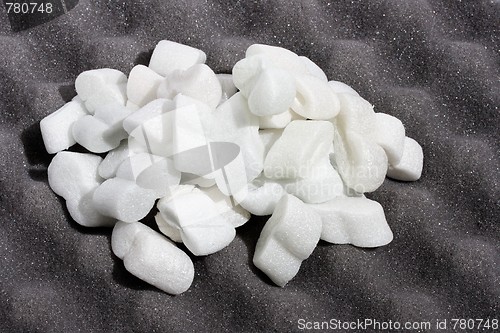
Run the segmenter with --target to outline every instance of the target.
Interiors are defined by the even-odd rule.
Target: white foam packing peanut
[[[218,105],[222,95],[222,89],[219,80],[214,72],[206,64],[197,64],[183,71],[179,70],[171,72],[162,82],[158,87],[157,92],[157,97],[172,99],[178,94],[182,94],[196,99],[206,104],[211,108],[214,108]]]
[[[123,160],[119,166],[116,171],[116,177],[124,179],[131,180],[135,181],[140,174],[145,170],[161,160],[166,159],[162,157],[144,152],[132,155]]]
[[[373,142],[365,139],[362,135],[352,131],[346,131],[342,135],[340,131],[336,131],[334,142],[334,153],[337,169],[345,185],[354,190],[361,193],[375,191],[383,183],[387,170],[388,163],[386,153],[380,146]]]
[[[296,120],[304,119],[305,118],[297,114],[290,109],[282,113],[274,115],[268,116],[263,116],[259,117],[259,129],[282,129],[286,127],[291,121]]]
[[[239,89],[242,95],[246,98],[248,98],[258,78],[260,73],[264,70],[268,68],[273,68],[274,66],[271,60],[262,55],[257,55],[255,56],[247,57],[238,61],[234,66],[232,70],[232,76],[234,85]]]
[[[168,99],[155,99],[132,113],[123,120],[123,128],[130,134],[138,127],[145,122],[151,119],[153,119],[161,115],[174,109],[175,107],[174,102]]]
[[[299,58],[305,66],[308,74],[309,74],[316,77],[322,81],[327,82],[328,82],[328,79],[326,75],[322,69],[315,63],[310,59],[304,56],[299,56]]]
[[[250,45],[244,57],[233,66],[232,74],[217,74],[205,64],[206,55],[200,50],[170,41],[160,41],[154,50],[148,67],[141,65],[133,67],[128,78],[120,71],[104,68],[80,73],[75,82],[77,97],[40,122],[43,140],[48,153],[57,153],[48,168],[49,186],[66,200],[68,211],[74,220],[84,226],[115,226],[111,240],[113,252],[122,259],[129,272],[171,294],[183,293],[192,284],[194,269],[191,260],[169,240],[138,221],[149,213],[159,198],[155,220],[160,231],[175,242],[183,243],[195,255],[208,255],[227,247],[235,237],[235,229],[249,221],[251,215],[271,215],[258,240],[253,262],[279,286],[283,286],[296,275],[303,260],[310,256],[320,237],[328,242],[366,247],[376,247],[388,244],[393,238],[381,205],[362,195],[378,188],[386,176],[403,181],[417,180],[421,176],[423,163],[422,147],[414,140],[405,136],[404,125],[396,118],[383,113],[375,113],[373,106],[345,83],[328,79],[324,71],[310,59],[283,48],[259,44]],[[62,151],[75,143],[95,153],[109,152],[103,161],[100,156]]]
[[[236,144],[223,142],[217,142],[215,143],[210,143],[214,164],[215,173],[213,173],[217,187],[223,193],[228,196],[230,196],[239,203],[245,198],[247,191],[247,178],[246,167],[241,150]]]
[[[261,44],[252,44],[246,51],[246,58],[250,58],[254,56],[261,56],[269,60],[270,64],[275,67],[288,71],[294,74],[299,74],[299,75],[308,73],[308,68],[304,61],[298,55],[291,51],[280,47],[273,46]]]
[[[288,193],[292,194],[307,203],[319,203],[324,202],[339,196],[343,196],[344,188],[341,177],[331,164],[328,156],[325,156],[320,162],[309,170],[307,176],[303,178],[291,179],[280,179],[278,181]]]
[[[40,122],[40,127],[43,140],[46,149],[49,154],[53,154],[66,149],[75,144],[76,142],[73,136],[72,129],[73,124],[79,119],[88,114],[86,109],[80,99],[75,99],[65,104],[61,108],[45,117]]]
[[[128,136],[122,125],[123,120],[132,112],[124,106],[116,103],[109,103],[95,107],[95,115],[87,115],[82,117],[75,122],[72,128],[73,136],[78,143],[89,150],[96,153],[106,152],[119,146],[121,141]]]
[[[175,169],[174,164],[171,158],[162,158],[141,172],[136,179],[136,183],[141,187],[153,190],[158,198],[164,197],[168,193],[171,186],[179,185],[181,177],[181,172]]]
[[[334,148],[334,157],[337,169],[347,187],[362,193],[375,191],[383,182],[387,171],[388,159],[384,150],[369,136],[373,133],[377,118],[373,110],[373,106],[359,96],[344,93],[339,95],[341,106],[339,114],[333,121],[335,127]]]
[[[111,242],[113,252],[121,259],[123,259],[125,268],[131,273],[142,280],[168,293],[176,295],[184,292],[191,286],[194,276],[194,267],[192,262],[188,255],[178,248],[166,238],[143,224],[138,222],[127,223],[119,221],[113,229]]]
[[[204,165],[200,165],[196,161],[200,158],[191,154],[185,154],[185,152],[201,147],[205,147],[208,153],[208,140],[201,120],[203,109],[199,109],[195,103],[177,109],[172,112],[172,150],[174,162],[177,169],[183,172],[187,172],[197,174],[202,176],[207,173],[199,170],[201,166],[201,170],[207,170],[208,166]]]
[[[132,137],[135,143],[141,146],[144,151],[160,156],[168,156],[172,154],[172,110],[175,109],[175,103],[171,101],[162,99],[158,99],[148,104],[131,115],[124,120],[124,126],[129,132],[129,146]],[[142,116],[145,116],[141,122]]]
[[[235,230],[233,225],[221,215],[216,205],[212,199],[197,188],[192,188],[192,192],[182,187],[179,192],[173,191],[171,196],[160,199],[157,206],[164,220],[173,227],[179,230],[183,242],[192,253],[199,256],[211,254],[216,252],[227,246],[235,238]]]
[[[241,206],[230,197],[221,192],[217,186],[213,186],[208,188],[200,188],[201,191],[209,197],[216,205],[218,211],[222,218],[226,220],[236,228],[241,226],[248,222],[250,218],[250,213]]]
[[[281,136],[284,130],[280,129],[262,129],[260,130],[259,131],[259,136],[264,146],[264,158],[266,157],[271,148],[274,144]]]
[[[78,143],[90,151],[96,153],[101,153],[106,152],[115,148],[120,144],[121,138],[113,135],[109,136],[107,134],[109,127],[105,122],[91,115],[87,115],[76,121],[72,129],[73,136]]]
[[[109,216],[121,221],[130,222],[137,221],[145,217],[153,207],[155,202],[156,196],[154,191],[149,189],[145,189],[137,185],[134,181],[118,178],[113,178],[105,181],[94,191],[93,198],[93,202],[96,208],[102,215]]]
[[[359,247],[377,247],[385,245],[391,242],[393,238],[393,234],[387,223],[382,206],[378,202],[362,197],[339,197],[325,203],[309,205],[315,212],[321,216],[322,226],[321,239],[331,243],[340,244],[352,244]]]
[[[299,120],[291,123],[276,140],[272,145],[265,158],[264,175],[269,178],[276,179],[288,193],[292,194],[309,203],[315,203],[327,201],[343,193],[343,186],[341,178],[330,163],[329,154],[332,145],[333,135],[333,125],[327,121],[303,121]],[[309,134],[316,133],[315,137]]]
[[[333,80],[328,82],[329,85],[333,92],[337,94],[348,94],[359,97],[359,95],[352,87],[342,82]]]
[[[301,116],[305,118],[317,120],[328,120],[334,118],[339,113],[340,107],[340,103],[338,97],[330,87],[328,83],[317,77],[312,75],[303,75],[297,77],[295,82],[296,90],[296,96],[291,107],[292,110]]]
[[[274,211],[277,204],[283,195],[286,193],[282,185],[273,181],[261,179],[257,179],[248,185],[249,189],[245,199],[240,203],[242,207],[252,214],[258,216],[271,215]]]
[[[276,68],[269,68],[261,71],[258,76],[248,97],[248,102],[249,110],[254,114],[258,116],[270,116],[280,114],[286,112],[292,104],[295,98],[296,90],[295,83],[292,75],[286,71]]]
[[[125,129],[130,132],[129,143],[130,145],[130,138],[134,138],[135,142],[141,146],[144,151],[157,155],[167,157],[176,154],[181,148],[175,146],[175,142],[174,137],[175,133],[181,131],[175,124],[176,114],[180,114],[176,118],[182,117],[184,121],[177,122],[183,127],[192,127],[188,121],[189,117],[192,119],[199,119],[198,112],[210,112],[210,108],[205,104],[197,100],[190,97],[178,94],[173,101],[166,99],[158,99],[153,101],[129,116],[123,121]],[[180,142],[183,146],[188,146],[190,141],[194,138],[185,135]],[[201,128],[197,131],[201,134]]]
[[[97,211],[93,204],[92,197],[97,187],[101,184],[103,180],[98,174],[97,169],[103,158],[95,155],[70,152],[59,152],[52,160],[48,168],[48,182],[53,191],[65,199],[68,211],[74,220],[78,223],[84,226],[91,227],[112,226],[116,221],[111,218],[104,216]]]
[[[396,165],[400,161],[403,154],[405,138],[405,129],[401,121],[395,117],[384,113],[375,113],[376,122],[374,130],[370,135],[375,142],[384,149],[388,159],[388,163],[391,165]]]
[[[174,186],[179,184],[182,173],[174,168],[174,164],[172,159],[141,152],[133,155],[123,160],[116,172],[116,177],[129,180],[135,181],[137,185],[143,188],[153,190],[157,199],[166,196],[169,190],[170,186]]]
[[[181,235],[180,230],[166,221],[162,216],[160,212],[158,212],[155,216],[155,221],[161,233],[163,234],[173,241],[177,243],[183,243]]]
[[[127,100],[126,90],[127,78],[125,74],[118,70],[106,68],[84,71],[75,79],[75,88],[78,95],[84,102],[89,112],[93,114],[96,108],[96,107],[110,103],[117,103],[121,105],[125,105]]]
[[[334,118],[336,127],[345,131],[353,131],[362,135],[368,135],[374,130],[376,122],[376,118],[373,106],[367,101],[361,97],[350,93],[337,93],[340,103],[340,109],[338,115]]]
[[[313,121],[297,120],[290,123],[284,130],[281,136],[273,145],[266,156],[264,166],[264,173],[266,177],[274,179],[291,179],[308,176],[313,167],[320,161],[322,156],[327,156],[333,139],[333,127],[331,123],[327,121]]]
[[[233,78],[235,86],[239,88],[244,96],[248,99],[248,106],[250,111],[258,116],[271,116],[281,114],[287,111],[292,104],[295,98],[296,90],[294,78],[293,74],[286,70],[286,64],[283,69],[277,65],[278,58],[284,61],[279,63],[284,65],[288,61],[289,65],[295,61],[299,69],[303,66],[298,56],[292,53],[296,57],[290,56],[290,51],[278,48],[268,50],[266,46],[261,45],[252,51],[252,45],[247,51],[247,57],[236,64],[233,69]],[[285,53],[284,58],[275,57],[280,52]],[[251,55],[255,52],[254,56]]]
[[[405,136],[404,143],[404,147],[402,156],[398,164],[393,165],[389,165],[389,168],[387,172],[387,176],[394,179],[405,181],[414,181],[418,180],[421,176],[423,167],[423,151],[421,146],[413,139]]]
[[[139,107],[141,107],[152,101],[156,98],[158,87],[164,79],[164,77],[158,74],[150,68],[143,65],[136,65],[131,71],[128,78],[127,87],[127,96],[129,101]]]
[[[255,253],[253,259],[254,264],[268,276],[276,284],[282,287],[296,275],[301,265],[302,261],[308,258],[313,251],[320,238],[322,227],[321,218],[310,208],[294,196],[290,195],[284,195],[278,203],[274,212],[263,228],[257,243]]]
[[[128,109],[133,112],[134,112],[141,108],[140,107],[134,103],[129,100],[127,100],[126,105],[125,105],[127,109]]]
[[[165,76],[176,70],[185,70],[197,64],[203,64],[206,60],[206,54],[200,50],[189,46],[166,40],[163,40],[158,43],[153,51],[149,65],[149,67],[160,75]]]
[[[135,153],[129,149],[128,141],[124,140],[118,147],[108,152],[108,153],[104,159],[100,164],[98,170],[99,174],[102,178],[107,179],[115,177],[117,170],[122,162],[129,157]]]
[[[241,93],[237,93],[228,100],[219,106],[212,114],[208,114],[202,120],[206,136],[212,142],[232,142],[240,147],[248,182],[254,179],[261,173],[263,167],[263,155],[264,147],[259,137],[258,130],[258,118],[249,111],[247,102]]]

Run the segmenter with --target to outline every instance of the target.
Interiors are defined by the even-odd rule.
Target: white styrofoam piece
[[[81,197],[98,186],[104,180],[97,174],[97,169],[103,158],[96,155],[90,154],[63,151],[56,154],[53,158],[47,169],[49,185],[54,192],[67,200],[73,197]]]
[[[274,213],[263,228],[257,243],[253,261],[258,268],[271,278],[273,282],[282,287],[296,275],[300,267],[302,261],[308,258],[313,251],[320,238],[322,227],[321,217],[300,200],[291,195],[284,195],[277,204]]]
[[[171,196],[160,199],[157,206],[163,218],[169,224],[179,229],[181,236],[183,242],[192,253],[198,256],[212,254],[226,247],[235,238],[235,230],[233,225],[222,217],[218,210],[216,205],[209,196],[197,189],[188,192],[181,188],[182,193],[173,192]]]
[[[283,179],[278,181],[288,193],[292,194],[307,203],[319,203],[327,201],[339,196],[344,196],[344,185],[340,176],[330,163],[328,156],[324,156],[308,173],[306,177],[294,179]]]
[[[296,93],[295,82],[294,77],[288,72],[284,70],[276,68],[269,68],[261,71],[258,76],[248,98],[248,102],[249,110],[254,114],[258,116],[270,116],[280,114],[287,111],[294,101]]]
[[[389,165],[396,165],[400,161],[403,154],[405,137],[405,129],[401,121],[395,117],[384,113],[375,113],[376,122],[374,130],[370,135],[370,138],[376,143],[383,148],[387,156]]]
[[[112,178],[105,181],[94,191],[93,198],[93,202],[96,208],[102,215],[109,216],[121,221],[130,222],[137,221],[145,217],[153,207],[155,202],[156,196],[154,190],[145,189],[137,185],[134,181],[118,178]]]
[[[283,129],[262,129],[260,130],[259,131],[259,136],[264,146],[264,160],[267,155],[267,154],[273,145],[281,136],[283,132]]]
[[[246,98],[248,98],[262,70],[269,68],[273,68],[273,64],[269,59],[262,55],[255,55],[257,56],[248,57],[240,60],[233,66],[232,73],[233,82],[235,86],[239,89],[241,94]]]
[[[208,139],[201,119],[203,111],[194,104],[190,104],[176,109],[172,113],[172,151],[175,168],[182,172],[187,172],[203,176],[211,171],[210,165],[205,165],[211,161],[206,158],[199,158],[202,153],[204,157],[209,154]]]
[[[194,276],[194,267],[192,262],[188,255],[178,248],[170,241],[165,237],[159,234],[139,233],[133,243],[129,251],[124,258],[124,267],[131,273],[142,280],[170,294],[176,295],[184,292],[191,286]]]
[[[340,102],[340,111],[334,120],[336,127],[344,131],[351,131],[367,136],[374,131],[376,120],[375,113],[373,107],[369,102],[358,96],[343,93],[345,94],[338,94]]]
[[[166,99],[155,99],[129,115],[128,117],[123,120],[123,127],[129,134],[143,123],[151,119],[161,116],[161,115],[174,109],[175,105],[173,101]]]
[[[123,259],[130,249],[137,235],[141,232],[154,233],[154,231],[150,228],[144,224],[139,222],[131,222],[117,221],[112,231],[111,238],[111,248],[113,252],[118,258]]]
[[[252,214],[259,216],[271,215],[274,211],[277,204],[281,198],[286,192],[281,184],[269,180],[263,181],[259,178],[249,185],[249,189],[247,194],[243,201],[241,201],[240,205]]]
[[[334,145],[334,156],[338,172],[339,172],[345,185],[354,190],[360,193],[375,191],[384,181],[388,168],[387,156],[383,148],[371,141],[366,139],[361,135],[352,131],[339,132],[338,128],[335,132]]]
[[[280,114],[273,115],[269,116],[263,116],[259,117],[259,129],[282,129],[286,127],[291,121],[296,120],[301,120],[306,119],[299,115],[289,108],[288,110]]]
[[[118,147],[108,152],[108,153],[104,159],[100,164],[98,170],[99,174],[102,178],[107,179],[115,177],[117,169],[122,163],[126,159],[135,154],[135,152],[129,149],[127,140],[124,140]]]
[[[171,158],[162,158],[141,172],[136,179],[136,183],[140,186],[155,191],[157,199],[163,197],[168,193],[171,186],[179,185],[181,177],[181,172],[175,169],[173,161]]]
[[[95,190],[103,180],[98,174],[97,169],[102,160],[99,156],[88,154],[69,152],[58,152],[52,160],[48,168],[48,181],[50,186],[55,193],[63,197],[66,201],[66,205],[71,216],[75,221],[81,225],[89,227],[106,227],[114,225],[115,220],[99,213],[93,204],[92,197]]]
[[[141,107],[156,99],[157,88],[164,79],[164,77],[158,74],[150,68],[143,65],[137,65],[131,69],[129,75],[127,85],[127,93],[128,101],[140,107]]]
[[[359,247],[377,247],[385,245],[391,242],[393,238],[393,234],[387,223],[382,206],[378,202],[362,197],[339,197],[325,203],[309,205],[315,212],[321,216],[322,224],[322,230],[321,239],[331,243],[340,244],[352,244]]]
[[[418,180],[421,176],[423,167],[423,152],[422,148],[418,143],[418,142],[411,138],[405,136],[403,153],[399,163],[393,165],[389,165],[387,172],[387,176],[394,179],[404,181],[414,181]]]
[[[248,182],[254,179],[261,173],[263,167],[263,154],[264,148],[258,134],[258,118],[249,111],[245,98],[240,93],[236,93],[229,100],[222,104],[212,113],[206,113],[202,120],[205,133],[210,142],[232,142],[240,147]]]
[[[198,64],[182,71],[180,70],[172,72],[162,81],[157,90],[157,98],[164,98],[173,99],[176,95],[181,94],[194,98],[206,104],[213,109],[218,105],[222,95],[222,90],[221,85],[216,75],[211,68],[204,64]]]
[[[291,51],[281,47],[267,45],[261,44],[253,44],[247,48],[246,53],[246,58],[257,56],[262,56],[270,60],[273,66],[281,69],[286,70],[294,74],[306,74],[308,71],[306,66],[302,60],[300,59],[298,55]]]
[[[200,50],[187,45],[185,45],[171,41],[163,40],[158,43],[153,51],[150,61],[149,67],[160,75],[165,76],[176,70],[185,70],[192,66],[206,62],[206,54]]]
[[[308,74],[316,77],[320,79],[325,82],[329,81],[328,80],[326,75],[322,69],[315,63],[310,59],[304,56],[299,56],[299,58],[305,66]]]
[[[157,162],[166,158],[159,156],[147,153],[138,153],[132,155],[125,159],[123,161],[119,166],[116,172],[116,177],[129,180],[135,181],[140,174],[145,170],[150,167]]]
[[[163,236],[144,225],[139,226],[140,222],[127,223],[119,222],[113,231],[114,243],[124,252],[123,259],[125,268],[132,274],[144,281],[170,294],[176,295],[182,293],[188,289],[192,283],[194,276],[194,267],[192,262],[188,255],[178,248],[173,243]]]
[[[212,187],[200,189],[203,193],[207,195],[216,205],[216,207],[222,217],[231,223],[235,228],[244,225],[250,218],[250,213],[247,211],[234,200],[230,197],[221,192],[218,187],[214,186]]]
[[[129,146],[132,146],[130,141],[133,139],[135,143],[142,147],[145,152],[160,156],[170,156],[173,152],[172,147],[173,119],[173,111],[167,111],[152,117],[144,121],[137,127],[130,132],[129,141]]]
[[[75,81],[75,88],[78,95],[84,102],[87,109],[91,114],[93,114],[97,106],[104,105],[110,103],[118,103],[125,106],[127,100],[126,93],[127,78],[125,74],[118,70],[106,68],[100,68],[102,69],[97,69],[85,71],[78,75]]]
[[[173,226],[166,221],[162,216],[160,212],[158,212],[155,216],[155,221],[157,225],[160,232],[169,238],[173,241],[177,243],[182,243],[182,238],[180,232],[180,231],[177,227]]]
[[[331,89],[337,94],[348,94],[359,97],[359,94],[351,87],[343,82],[331,80],[328,83]]]
[[[72,133],[75,141],[88,150],[95,153],[103,153],[111,150],[119,146],[120,143],[123,138],[123,133],[117,132],[107,124],[101,120],[91,115],[87,115],[78,119],[72,126]]]
[[[83,103],[78,100],[72,100],[64,105],[56,111],[43,118],[40,122],[40,128],[44,144],[46,149],[49,154],[53,154],[66,149],[70,147],[76,143],[72,133],[72,127],[75,122],[82,117],[88,114],[88,113]]]
[[[305,118],[317,120],[328,120],[333,118],[340,112],[340,102],[336,94],[333,92],[328,83],[312,75],[302,75],[296,77],[295,83],[296,89],[296,96],[291,107],[292,110],[301,116]]]
[[[125,138],[127,135],[122,126],[123,120],[127,117],[133,112],[125,106],[115,103],[110,103],[106,104],[97,106],[95,110],[94,117],[102,121],[110,127],[110,129],[108,132],[120,133],[121,136]]]
[[[327,121],[313,121],[297,120],[291,122],[284,130],[281,136],[273,145],[267,155],[264,164],[264,173],[267,178],[280,179],[306,177],[322,156],[327,156],[333,139],[333,125]]]

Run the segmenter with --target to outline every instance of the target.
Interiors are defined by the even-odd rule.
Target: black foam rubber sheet
[[[500,126],[499,41],[500,2],[493,0],[389,0],[231,1],[217,0],[195,1],[82,1],[71,3],[61,15],[23,26],[0,9],[0,305],[0,332],[291,332],[317,328],[321,331],[362,331],[358,323],[372,323],[365,331],[379,331],[390,323],[409,323],[426,332],[493,331],[500,318],[500,249],[499,130]],[[406,134],[419,142],[424,149],[424,170],[420,181],[407,183],[387,179],[377,191],[366,195],[382,205],[395,238],[390,245],[374,249],[363,249],[348,245],[334,245],[321,241],[293,280],[283,288],[277,287],[252,264],[253,251],[266,218],[254,218],[237,230],[236,238],[228,247],[213,255],[193,258],[195,270],[194,282],[186,293],[173,297],[130,275],[110,250],[110,229],[90,229],[79,226],[70,217],[61,198],[49,189],[46,169],[53,156],[45,153],[38,122],[75,96],[74,80],[84,70],[107,67],[129,73],[133,65],[148,64],[154,45],[164,38],[201,49],[207,54],[207,64],[218,73],[229,73],[250,44],[261,43],[284,47],[311,59],[323,69],[330,80],[346,82],[379,111],[398,117],[405,124]],[[145,222],[153,225],[151,214]]]

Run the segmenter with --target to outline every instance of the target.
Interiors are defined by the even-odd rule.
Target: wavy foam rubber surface
[[[298,331],[303,322],[373,318],[380,321],[430,321],[434,326],[436,319],[467,318],[500,318],[500,252],[499,115],[500,95],[499,72],[499,1],[418,0],[330,1],[139,1],[116,2],[108,1],[80,1],[71,11],[51,21],[20,32],[12,32],[6,16],[0,20],[0,145],[0,332],[43,332]],[[102,67],[116,68],[128,73],[135,64],[147,64],[154,45],[163,38],[198,47],[207,52],[207,63],[217,72],[229,72],[251,43],[265,43],[285,47],[314,60],[330,78],[348,83],[375,106],[375,110],[399,117],[406,126],[407,135],[416,139],[424,148],[425,163],[422,178],[413,184],[387,180],[381,188],[368,196],[382,204],[395,237],[393,243],[373,251],[321,242],[293,280],[283,289],[275,286],[251,264],[251,259],[264,219],[254,219],[238,230],[236,239],[229,247],[214,255],[194,259],[195,279],[189,291],[174,298],[131,276],[110,251],[110,230],[84,229],[71,220],[61,200],[48,187],[46,169],[52,157],[45,152],[38,121],[74,96],[74,79],[84,70]]]

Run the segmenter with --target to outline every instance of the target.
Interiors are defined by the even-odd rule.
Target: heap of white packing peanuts
[[[247,49],[245,58],[236,63],[231,74],[216,74],[205,64],[206,56],[203,51],[170,41],[161,41],[154,50],[149,66],[136,65],[128,76],[117,70],[107,68],[85,71],[78,76],[75,83],[77,97],[41,121],[40,126],[47,152],[55,155],[48,169],[49,186],[65,199],[68,211],[77,223],[90,227],[113,227],[112,250],[121,259],[129,272],[168,293],[178,294],[187,290],[193,281],[194,269],[191,258],[174,244],[182,242],[194,256],[209,255],[227,247],[235,237],[235,229],[248,221],[251,215],[271,215],[258,238],[253,261],[276,285],[283,286],[297,274],[302,261],[310,256],[319,240],[337,244],[351,244],[361,247],[377,247],[388,244],[394,238],[380,204],[365,197],[363,193],[377,190],[386,176],[403,181],[415,181],[421,176],[423,161],[422,149],[416,141],[407,137],[402,122],[387,114],[374,112],[373,106],[350,87],[340,82],[328,80],[324,72],[309,59],[282,48],[255,44]],[[162,235],[140,222],[154,208],[156,212],[155,220]],[[64,151],[76,143],[80,144],[91,153]],[[108,153],[104,159],[92,153]]]

